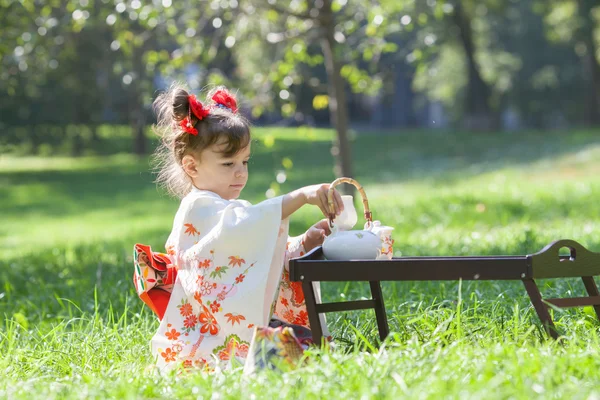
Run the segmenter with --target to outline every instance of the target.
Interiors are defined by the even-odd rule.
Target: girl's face
[[[183,156],[182,165],[187,174],[190,176],[195,187],[201,190],[206,190],[214,192],[224,199],[228,200],[238,198],[248,179],[248,161],[250,157],[250,144],[231,157],[225,157],[221,150],[226,147],[226,143],[218,143],[203,150],[197,158],[190,155]]]

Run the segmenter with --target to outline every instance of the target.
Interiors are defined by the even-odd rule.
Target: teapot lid
[[[370,227],[369,228],[369,229],[378,230],[392,230],[396,229],[394,227],[382,225],[380,221],[378,220],[376,220],[372,222]],[[365,225],[365,229],[368,229],[369,222],[368,221]]]

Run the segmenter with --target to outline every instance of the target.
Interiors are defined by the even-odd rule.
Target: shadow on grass
[[[584,131],[567,134],[556,132],[545,133],[537,132],[521,133],[468,134],[462,132],[420,131],[381,136],[369,135],[358,136],[353,146],[355,176],[364,184],[426,180],[435,183],[449,183],[509,166],[514,166],[581,151],[593,145],[600,145],[600,136],[593,132]],[[102,167],[72,170],[0,173],[0,179],[3,184],[0,188],[0,204],[8,214],[41,211],[52,216],[98,208],[119,206],[127,201],[143,201],[151,196],[160,197],[154,186],[147,158],[127,165],[111,165],[109,161]],[[286,156],[295,164],[287,173],[287,181],[281,185],[281,191],[286,192],[302,186],[322,182],[330,182],[335,179],[329,145],[325,142],[312,143],[305,140],[296,141],[287,139],[268,148],[257,141],[250,167],[250,179],[243,197],[260,202],[279,170],[284,170],[281,162]],[[61,197],[59,202],[51,196]],[[520,212],[517,204],[514,212]],[[27,187],[22,191],[18,188]]]
[[[83,314],[103,313],[109,310],[119,318],[126,309],[129,314],[151,313],[136,295],[132,281],[133,266],[132,249],[124,247],[124,242],[134,242],[133,238],[123,238],[105,242],[62,247],[51,250],[32,253],[25,257],[0,260],[0,316],[13,317],[17,312],[31,324],[75,318]],[[383,282],[383,291],[388,309],[395,317],[402,316],[412,319],[423,309],[455,309],[461,286],[466,308],[476,305],[480,308],[493,308],[509,314],[516,304],[522,309],[529,308],[529,301],[521,283],[504,281],[468,282],[449,281],[445,282]],[[322,284],[325,302],[353,300],[371,296],[367,283],[329,282]],[[583,285],[576,279],[542,280],[538,283],[543,294],[548,297],[559,297],[584,295]],[[147,243],[156,248],[162,247],[164,231],[146,231]],[[370,312],[360,312],[361,318],[369,318]],[[349,317],[341,317],[340,324]],[[335,322],[337,317],[331,316],[330,320]],[[397,325],[398,321],[393,318],[392,323]]]
[[[359,135],[353,145],[356,175],[363,185],[392,181],[423,180],[446,183],[502,168],[578,152],[591,146],[600,144],[600,137],[594,132],[557,133],[489,134],[473,134],[437,132],[402,132],[394,136]],[[69,303],[59,299],[68,299],[85,311],[94,311],[94,287],[101,287],[100,306],[121,309],[128,300],[136,297],[131,283],[132,265],[130,246],[138,240],[162,248],[168,225],[164,229],[144,232],[144,237],[125,237],[94,244],[65,245],[49,249],[40,248],[22,257],[0,257],[0,315],[22,312],[35,321],[64,315]],[[91,210],[126,208],[131,215],[140,215],[158,210],[177,209],[177,201],[157,192],[146,159],[114,166],[108,157],[105,165],[69,170],[53,170],[22,172],[0,172],[0,207],[14,224],[23,216],[33,214],[58,219],[77,216]],[[576,215],[578,210],[585,209],[587,215],[600,216],[600,205],[585,199],[545,199],[526,205],[517,200],[505,199],[488,200],[489,213],[481,215],[474,212],[478,199],[467,196],[454,199],[431,196],[405,210],[402,224],[413,227],[426,225],[422,219],[424,215],[447,226],[466,226],[477,223],[504,224],[527,217],[532,224],[546,219]],[[289,156],[295,166],[287,171],[287,181],[280,186],[283,193],[305,185],[334,180],[329,143],[286,139],[269,148],[257,143],[254,147],[250,178],[244,197],[254,202],[262,201],[278,170],[283,170],[282,159]],[[433,300],[445,294],[446,284],[386,285],[385,291],[403,301]],[[506,246],[489,246],[483,254],[525,254],[537,251],[546,244],[534,237]],[[448,206],[454,202],[462,204],[462,211],[450,212]],[[306,221],[293,221],[293,229],[306,229]],[[336,284],[331,293],[343,292],[346,284]],[[423,250],[407,248],[407,253],[418,254]],[[7,237],[11,234],[9,223],[2,234]],[[588,249],[597,248],[600,243],[587,243]],[[128,222],[115,219],[116,225]],[[568,290],[565,285],[556,290]]]
[[[359,136],[354,145],[356,175],[362,177],[371,182],[384,181],[426,180],[449,183],[507,167],[524,165],[579,152],[596,145],[600,145],[600,132],[591,131],[558,132],[481,133],[477,134],[461,132],[433,131],[423,132],[402,132],[396,135],[379,135]]]
[[[27,257],[16,257],[0,260],[0,315],[12,315],[17,312],[22,314],[31,321],[58,319],[83,313],[92,313],[97,309],[102,311],[112,307],[119,314],[128,303],[131,312],[139,312],[142,304],[137,298],[131,278],[133,273],[133,246],[123,246],[127,242],[136,243],[132,238],[121,238],[116,240],[70,246],[57,247],[30,253]],[[163,245],[164,231],[146,231],[147,243],[159,248]]]

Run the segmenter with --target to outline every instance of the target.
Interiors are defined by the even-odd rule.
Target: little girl
[[[223,86],[212,90],[204,103],[177,85],[153,102],[158,118],[156,128],[163,138],[162,145],[156,152],[160,167],[158,180],[171,194],[182,198],[166,247],[167,254],[153,253],[148,246],[136,245],[134,282],[139,295],[161,319],[160,325],[151,342],[152,352],[160,368],[177,366],[211,368],[221,361],[246,358],[255,327],[266,326],[272,317],[277,318],[276,324],[293,324],[308,328],[308,320],[301,286],[289,281],[288,261],[321,244],[328,230],[326,220],[320,221],[299,237],[288,238],[288,217],[305,204],[317,205],[326,216],[329,210],[327,199],[328,184],[308,186],[255,205],[243,200],[237,200],[248,179],[248,162],[251,152],[250,125],[238,112],[236,99]],[[344,208],[340,196],[336,191],[334,212],[338,214]]]

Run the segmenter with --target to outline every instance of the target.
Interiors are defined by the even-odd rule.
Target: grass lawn
[[[159,324],[132,289],[132,244],[140,241],[161,249],[169,233],[178,202],[156,191],[146,160],[126,155],[78,158],[0,157],[0,398],[203,398],[226,399],[251,398],[504,398],[519,399],[542,398],[600,399],[600,327],[591,308],[554,312],[555,322],[566,335],[560,344],[547,340],[520,282],[479,282],[383,283],[383,288],[392,335],[383,345],[379,344],[373,311],[329,314],[328,319],[339,349],[332,353],[315,350],[310,365],[283,373],[265,371],[245,379],[238,369],[214,376],[196,374],[162,378],[144,370],[150,365],[149,340]],[[535,253],[552,240],[571,237],[592,251],[600,251],[600,131],[500,133],[475,135],[437,131],[405,131],[380,134],[363,132],[354,139],[355,175],[367,192],[375,219],[396,227],[394,234],[396,255],[479,255]],[[308,184],[333,181],[330,131],[303,129],[256,129],[249,184],[242,197],[254,202],[262,201],[270,186],[280,193]],[[325,301],[355,300],[369,295],[367,284],[323,283]],[[538,281],[546,298],[585,295],[581,281]],[[305,207],[293,216],[291,234],[299,234],[320,217],[317,209]],[[287,180],[278,186],[273,183],[278,172],[286,171]]]

